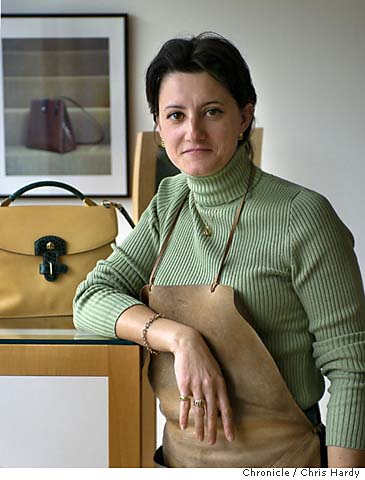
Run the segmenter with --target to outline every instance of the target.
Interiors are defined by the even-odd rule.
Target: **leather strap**
[[[19,198],[25,193],[33,189],[41,187],[55,187],[63,189],[68,191],[80,199],[89,206],[96,206],[96,203],[87,197],[81,192],[74,187],[68,184],[62,182],[56,181],[39,181],[27,185],[19,189],[8,197],[1,203],[0,207],[8,206],[12,202],[18,198]]]
[[[236,228],[250,188],[254,177],[254,167],[250,161],[250,173],[247,188],[237,209],[227,242],[223,254],[217,274],[214,278],[211,288],[211,292],[214,292],[220,280],[226,258],[229,252],[232,242],[234,233]],[[167,247],[173,231],[186,200],[189,195],[190,191],[188,191],[180,205],[171,225],[166,237],[164,240],[151,272],[149,283],[149,288],[150,292],[155,280],[157,269],[160,264]]]
[[[127,211],[121,203],[111,202],[113,201],[108,200],[104,200],[103,199],[102,204],[105,208],[109,208],[113,207],[117,209],[124,217],[133,230],[134,226],[135,228],[135,224],[130,216]]]
[[[84,144],[98,144],[102,142],[104,138],[104,130],[102,126],[97,119],[90,114],[81,104],[72,98],[70,97],[64,96],[60,96],[57,98],[68,101],[82,110],[83,113],[88,116],[88,117],[97,127],[99,131],[99,138],[91,142],[81,142],[77,141],[77,143],[81,145]]]
[[[213,283],[211,286],[211,292],[215,292],[214,291],[219,283],[225,261],[231,246],[234,234],[242,211],[245,204],[249,189],[253,180],[254,173],[254,169],[252,163],[250,163],[250,174],[248,183],[247,188],[237,209],[232,226],[230,232],[224,252],[222,258],[218,272],[213,281]]]
[[[185,195],[182,201],[174,218],[170,228],[165,239],[164,240],[159,253],[157,257],[154,265],[152,269],[149,281],[149,290],[151,290],[151,288],[154,282],[157,270],[158,267],[166,250],[168,244],[178,218],[184,205],[187,198],[190,192],[188,191]]]

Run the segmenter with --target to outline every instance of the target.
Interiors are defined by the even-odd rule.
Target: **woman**
[[[159,451],[156,461],[170,467],[319,466],[319,436],[323,438],[317,404],[324,391],[323,373],[331,380],[331,397],[328,407],[326,440],[330,466],[365,466],[364,388],[365,374],[365,299],[351,235],[326,200],[319,194],[261,171],[251,163],[252,151],[249,139],[253,127],[256,96],[247,65],[236,48],[217,34],[206,33],[189,39],[173,39],[166,43],[149,66],[146,77],[147,97],[152,115],[169,157],[182,173],[164,180],[136,228],[106,261],[100,262],[79,287],[75,299],[75,327],[126,339],[142,344],[152,353],[149,377],[167,421],[164,434],[163,452]],[[322,450],[322,467],[326,463]]]

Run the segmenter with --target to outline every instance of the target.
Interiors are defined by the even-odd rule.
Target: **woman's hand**
[[[173,353],[175,360],[175,374],[180,394],[184,396],[190,396],[196,400],[204,400],[205,407],[190,406],[190,401],[180,401],[180,425],[183,430],[188,424],[189,414],[194,415],[196,433],[197,439],[204,440],[206,426],[208,442],[214,445],[217,435],[217,418],[220,411],[225,437],[231,442],[234,438],[234,431],[233,418],[224,380],[219,366],[199,332],[193,328],[166,318],[159,318],[148,330],[147,340],[151,348],[158,351]],[[142,305],[136,305],[123,312],[116,324],[116,332],[118,337],[133,341],[142,344],[141,333],[147,321],[156,313]]]
[[[221,416],[225,437],[232,442],[234,438],[234,431],[233,418],[225,383],[220,368],[200,334],[196,330],[192,329],[178,344],[173,352],[175,359],[175,372],[178,388],[182,396],[190,396],[195,400],[204,399],[205,406],[192,406],[189,400],[180,400],[180,428],[185,429],[188,424],[189,414],[193,413],[195,422],[196,438],[203,441],[205,436],[205,426],[206,424],[208,444],[214,444],[217,436],[217,419],[219,410]]]

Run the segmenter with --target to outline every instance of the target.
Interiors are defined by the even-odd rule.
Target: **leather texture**
[[[173,354],[165,353],[150,358],[149,378],[154,391],[160,402],[161,411],[166,418],[163,442],[164,459],[167,466],[172,467],[320,467],[320,443],[317,431],[296,403],[285,383],[272,357],[259,337],[247,320],[248,316],[243,305],[238,304],[233,289],[227,286],[218,285],[212,293],[210,285],[164,286],[145,286],[142,292],[142,298],[152,309],[172,319],[195,328],[201,333],[221,367],[226,382],[236,427],[236,439],[231,443],[225,440],[221,422],[218,418],[218,436],[215,446],[196,440],[192,414],[186,431],[179,429],[179,394],[174,373]]]
[[[30,148],[53,151],[59,153],[66,153],[76,149],[76,141],[71,122],[65,102],[61,99],[46,99],[34,99],[31,103],[28,125],[26,146]]]
[[[73,299],[77,286],[93,268],[98,260],[106,258],[112,252],[111,243],[115,241],[117,233],[117,221],[115,209],[101,206],[42,205],[40,206],[12,206],[0,208],[0,319],[71,316]],[[53,281],[47,281],[41,273],[42,256],[35,255],[35,240],[52,235],[65,241],[66,254],[60,255],[57,262],[67,266],[67,271],[61,274]]]

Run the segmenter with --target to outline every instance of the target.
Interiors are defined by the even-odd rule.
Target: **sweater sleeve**
[[[330,445],[365,450],[365,301],[361,275],[353,248],[353,237],[324,197],[314,192],[302,189],[292,202],[290,226],[289,232],[291,241],[291,266],[293,286],[307,314],[309,331],[314,335],[313,353],[317,366],[330,381],[330,399],[328,405],[326,425],[326,444]]]
[[[94,269],[78,287],[74,300],[74,323],[76,328],[111,337],[116,337],[115,329],[116,321],[125,310],[135,305],[142,304],[139,298],[141,288],[148,282],[148,278],[159,249],[159,222],[157,212],[157,197],[155,197],[134,229],[119,247],[113,246],[113,252],[108,259],[99,261]]]

